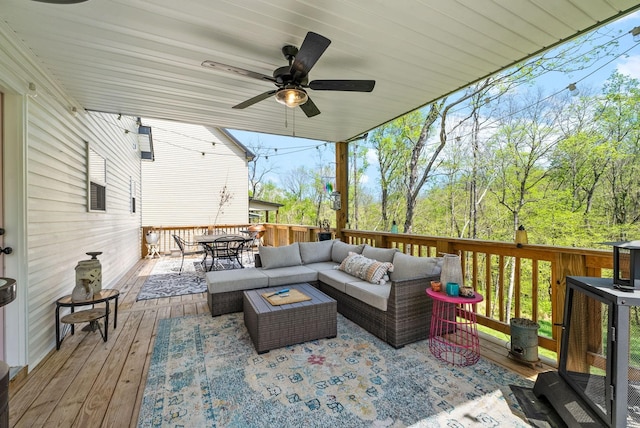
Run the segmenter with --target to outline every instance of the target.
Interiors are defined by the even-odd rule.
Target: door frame
[[[26,191],[28,106],[30,101],[29,97],[18,88],[12,88],[0,81],[0,89],[3,93],[2,119],[3,123],[3,150],[1,171],[3,184],[2,201],[5,234],[4,245],[12,247],[13,251],[11,255],[4,255],[4,276],[16,279],[17,287],[15,300],[4,307],[5,319],[4,327],[5,347],[5,362],[11,366],[28,367],[28,308],[27,229]]]

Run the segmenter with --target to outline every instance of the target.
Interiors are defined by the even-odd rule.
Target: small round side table
[[[89,323],[89,331],[99,330],[105,343],[108,339],[108,332],[109,316],[111,312],[110,303],[111,299],[115,301],[113,308],[114,315],[113,322],[113,328],[117,328],[117,318],[119,290],[113,289],[102,289],[101,291],[93,295],[92,299],[80,301],[73,301],[70,295],[64,296],[56,301],[55,318],[56,316],[56,349],[59,350],[62,341],[60,325],[62,323],[71,325],[71,334],[74,334],[75,330],[74,324],[79,323]],[[69,307],[71,312],[60,319],[60,307]],[[104,332],[99,327],[98,320],[104,317]],[[76,312],[75,307],[91,306],[91,309],[87,309]],[[104,303],[105,308],[95,308],[95,304]]]
[[[473,305],[483,301],[483,296],[476,292],[473,297],[450,296],[443,292],[436,292],[429,288],[425,291],[433,300],[433,306],[430,330],[429,347],[432,354],[441,361],[455,365],[462,366],[472,365],[478,362],[480,355],[479,337],[477,332],[476,315]]]

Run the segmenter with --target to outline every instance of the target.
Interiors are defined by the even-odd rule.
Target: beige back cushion
[[[331,261],[333,243],[334,245],[334,240],[325,240],[327,241],[311,242],[299,242],[301,260],[303,264],[317,263]]]
[[[382,262],[393,262],[393,256],[399,251],[394,248],[379,248],[373,247],[369,245],[365,245],[361,254],[366,257],[372,259]]]
[[[332,250],[332,255],[331,257],[334,262],[340,263],[347,257],[349,252],[353,252],[358,254],[362,254],[363,245],[357,245],[347,244],[339,240],[336,240],[333,245]]]
[[[397,252],[394,256],[393,260],[394,270],[390,272],[389,277],[391,281],[417,278],[435,275],[440,275],[442,264],[442,257],[417,257]]]
[[[286,267],[300,265],[302,264],[300,253],[299,245],[297,242],[290,245],[281,247],[275,247],[259,246],[259,252],[260,258],[263,269],[271,269],[281,267]]]

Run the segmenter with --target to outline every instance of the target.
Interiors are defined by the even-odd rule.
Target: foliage
[[[215,217],[213,223],[214,225],[217,224],[217,220],[220,214],[224,214],[224,207],[229,204],[233,198],[233,194],[229,191],[226,183],[222,188],[219,193],[218,209]]]

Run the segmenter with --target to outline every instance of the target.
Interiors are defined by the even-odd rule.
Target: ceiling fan
[[[277,68],[271,76],[208,60],[203,62],[202,66],[274,83],[277,88],[263,93],[234,106],[233,109],[243,109],[268,98],[273,95],[278,102],[292,108],[299,106],[308,117],[312,117],[321,113],[309,97],[304,89],[335,91],[371,92],[375,85],[375,80],[314,80],[309,82],[308,73],[327,48],[331,42],[328,38],[313,32],[308,32],[300,48],[288,44],[282,48],[282,52],[290,65]]]

